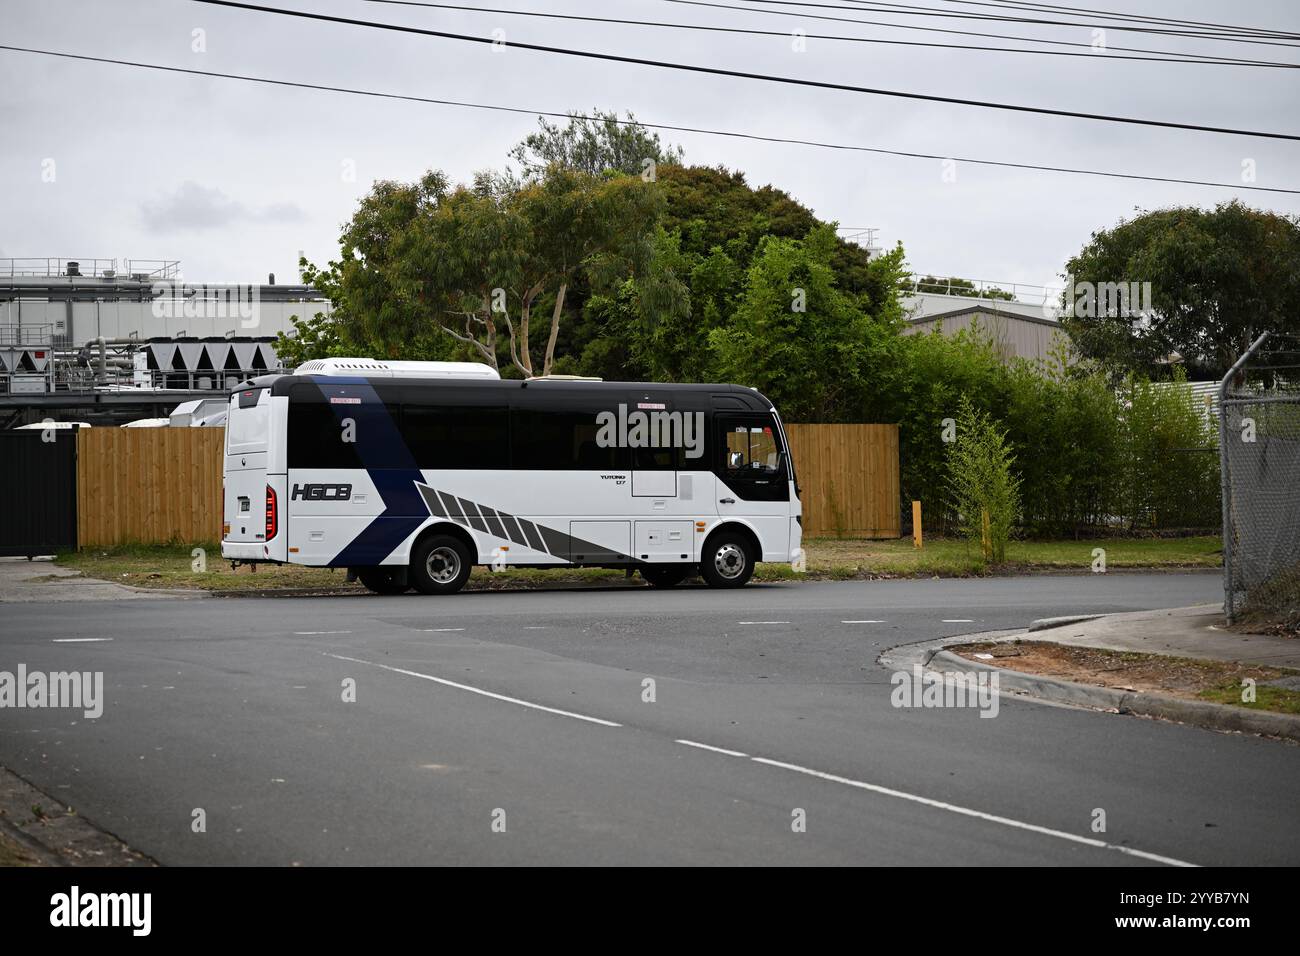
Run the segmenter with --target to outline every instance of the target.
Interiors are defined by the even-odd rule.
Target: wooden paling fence
[[[899,433],[896,424],[789,424],[786,429],[802,493],[804,537],[842,536],[846,537],[897,538],[900,534]]]
[[[203,542],[220,540],[222,517],[222,462],[225,428],[163,428],[94,428],[78,430],[78,539],[81,546],[133,543]]]
[[[78,430],[78,540],[81,546],[124,544],[215,541],[220,538],[222,517],[222,463],[224,428],[93,428]],[[899,537],[899,446],[897,425],[794,425],[786,426],[802,491],[804,536]]]

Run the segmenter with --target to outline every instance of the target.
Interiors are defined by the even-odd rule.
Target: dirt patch
[[[1019,641],[1011,642],[984,642],[950,646],[944,649],[968,659],[1016,671],[1090,685],[1143,693],[1156,693],[1288,713],[1300,713],[1300,692],[1283,687],[1271,686],[1269,682],[1297,676],[1300,672],[1280,668],[1065,645],[1042,641]],[[1243,700],[1243,680],[1253,680],[1255,701]]]

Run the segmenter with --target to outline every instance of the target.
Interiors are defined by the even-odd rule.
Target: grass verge
[[[755,578],[760,581],[819,579],[843,580],[919,576],[966,576],[993,573],[1029,573],[1047,571],[1091,571],[1095,548],[1105,548],[1107,569],[1144,568],[1168,569],[1217,567],[1220,562],[1220,540],[1214,536],[1182,538],[1108,539],[1101,541],[1030,541],[1010,543],[1007,563],[991,568],[981,562],[977,549],[960,539],[930,539],[922,550],[914,549],[910,540],[812,539],[804,543],[808,571],[802,574],[783,564],[759,564]],[[344,570],[285,565],[245,566],[233,571],[220,557],[220,547],[213,543],[95,547],[58,555],[58,564],[92,577],[138,587],[234,591],[270,589],[365,590],[358,584],[346,584]],[[624,571],[594,568],[514,569],[495,575],[476,568],[467,587],[472,589],[615,584],[625,580]],[[202,566],[194,550],[203,549]]]

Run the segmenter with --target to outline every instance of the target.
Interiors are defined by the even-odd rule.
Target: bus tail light
[[[267,484],[266,489],[265,532],[265,540],[270,540],[274,538],[278,530],[278,519],[277,494],[271,486]]]

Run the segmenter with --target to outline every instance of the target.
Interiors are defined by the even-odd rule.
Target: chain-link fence
[[[1300,625],[1300,383],[1282,367],[1270,363],[1252,367],[1251,360],[1259,358],[1266,336],[1261,336],[1223,380],[1219,395],[1221,474],[1223,494],[1225,609],[1229,621],[1244,619]]]

